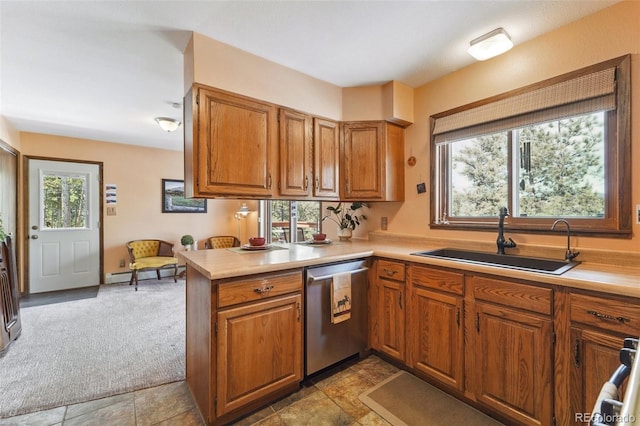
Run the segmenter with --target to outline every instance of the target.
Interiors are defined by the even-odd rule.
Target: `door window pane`
[[[42,222],[42,229],[88,228],[88,215],[87,176],[69,176],[57,174],[47,174],[42,176],[41,182],[42,210],[41,214]]]

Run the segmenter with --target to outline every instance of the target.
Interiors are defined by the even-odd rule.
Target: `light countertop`
[[[303,243],[281,244],[274,244],[274,248],[266,251],[243,251],[236,249],[225,249],[178,252],[177,257],[194,268],[208,279],[212,280],[285,270],[373,256],[381,257],[420,264],[431,265],[462,270],[466,272],[491,274],[508,278],[519,279],[539,283],[550,284],[640,298],[640,267],[612,265],[584,262],[559,276],[455,261],[415,256],[410,253],[445,247],[431,243],[369,240],[354,240],[347,242],[337,241],[327,245],[311,245]]]

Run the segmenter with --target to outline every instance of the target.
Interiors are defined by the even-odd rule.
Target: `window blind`
[[[498,132],[561,118],[616,108],[616,67],[611,67],[547,86],[520,93],[468,109],[436,118],[433,135],[435,143],[440,144]]]

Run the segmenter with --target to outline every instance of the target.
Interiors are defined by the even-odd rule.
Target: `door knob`
[[[32,234],[31,239],[38,239],[38,235],[33,235]]]

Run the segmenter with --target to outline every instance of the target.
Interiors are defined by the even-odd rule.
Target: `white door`
[[[38,160],[29,160],[29,293],[36,293],[98,285],[100,272],[99,165],[94,164]]]

